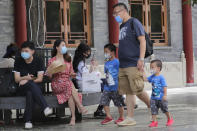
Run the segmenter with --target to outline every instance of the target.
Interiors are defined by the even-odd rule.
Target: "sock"
[[[127,115],[127,119],[133,121],[134,120],[133,117],[128,117]]]
[[[99,105],[97,109],[97,111],[102,111],[104,107],[103,105]]]

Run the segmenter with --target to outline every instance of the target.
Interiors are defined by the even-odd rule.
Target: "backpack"
[[[149,35],[145,32],[146,48],[145,57],[146,58],[152,55],[153,53],[153,43],[150,39]],[[136,18],[132,18],[131,25],[131,29],[134,30],[133,20]],[[136,39],[137,39],[137,38],[136,37]]]

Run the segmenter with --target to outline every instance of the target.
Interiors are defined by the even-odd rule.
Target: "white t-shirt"
[[[14,66],[14,62],[16,61],[12,58],[3,58],[1,62],[0,60],[0,68],[13,68]]]
[[[84,62],[85,61],[80,61],[82,62],[79,62],[77,75],[76,76],[77,81],[78,80],[82,80],[82,74],[85,73],[89,73],[89,70],[87,66]]]

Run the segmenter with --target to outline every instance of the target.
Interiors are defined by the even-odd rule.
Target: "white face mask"
[[[105,53],[104,55],[106,60],[109,60],[111,57],[109,53]]]
[[[151,69],[150,72],[153,76],[156,72],[154,69]]]

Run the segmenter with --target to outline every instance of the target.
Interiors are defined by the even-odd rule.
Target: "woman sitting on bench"
[[[15,57],[15,56],[18,52],[18,48],[15,43],[11,43],[11,44],[7,46],[6,52],[4,56],[3,57],[2,61],[0,61],[0,68],[12,68],[14,67]],[[11,110],[0,110],[0,125],[4,124],[3,118],[3,114],[5,117],[6,113],[4,112],[7,112],[11,118],[12,113]],[[2,88],[6,88],[8,87],[4,87]],[[1,91],[0,95],[2,93]]]
[[[68,102],[69,108],[70,108],[72,117],[70,123],[71,126],[75,125],[75,104],[78,108],[80,113],[84,114],[88,112],[87,111],[83,105],[81,103],[79,98],[78,93],[75,88],[71,80],[71,78],[76,76],[76,75],[73,70],[71,59],[71,57],[72,56],[68,55],[66,46],[64,41],[62,40],[56,40],[54,44],[52,53],[52,57],[49,61],[48,68],[46,72],[47,75],[51,78],[52,78],[52,82],[51,84],[53,93],[57,96],[58,102],[59,104],[63,104],[67,102]],[[59,64],[59,69],[55,68],[56,66],[57,68]]]
[[[34,49],[34,44],[33,42],[25,41],[21,46],[21,57],[17,58],[14,65],[14,74],[16,83],[20,84],[19,85],[19,87],[17,89],[17,93],[20,95],[25,95],[26,97],[26,104],[24,116],[25,122],[25,127],[26,129],[30,129],[33,127],[32,124],[32,112],[34,107],[34,103],[35,103],[39,104],[44,112],[45,116],[47,116],[52,113],[52,109],[48,107],[48,106],[43,96],[41,91],[40,84],[42,82],[44,71],[43,63],[39,58],[34,56],[35,48]]]

